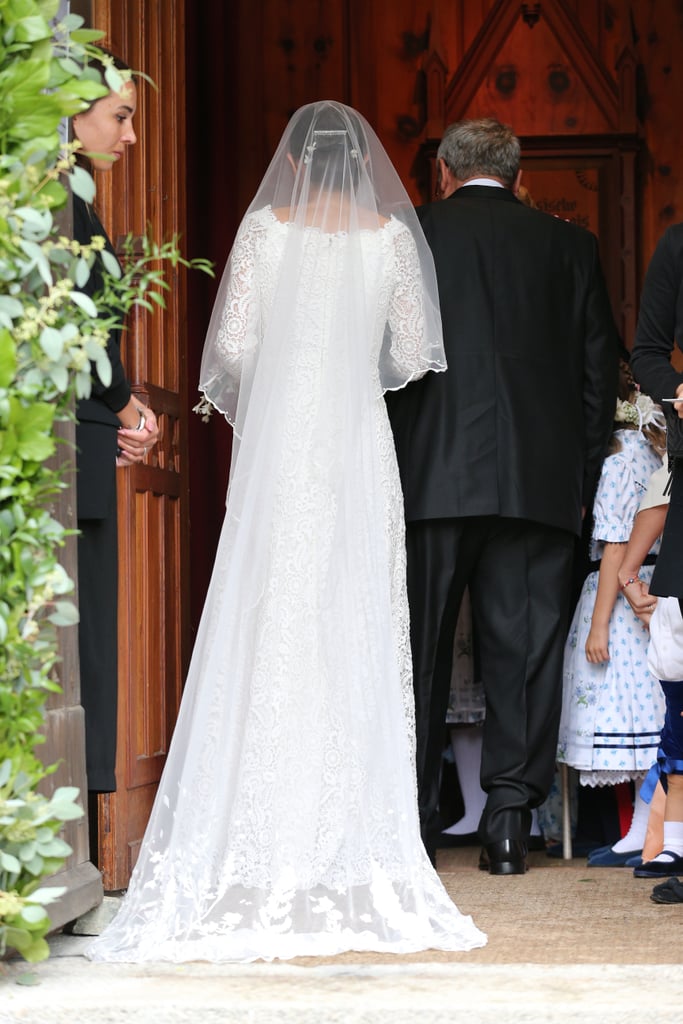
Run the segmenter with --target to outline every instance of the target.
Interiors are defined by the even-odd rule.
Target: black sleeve
[[[106,348],[112,371],[111,383],[106,388],[98,377],[94,364],[92,364],[92,395],[104,402],[115,414],[127,405],[131,396],[131,389],[121,360],[120,347],[120,329],[109,331]],[[93,236],[100,235],[104,237],[107,250],[115,256],[113,247],[95,211],[79,197],[73,195],[73,224],[74,238],[82,244],[89,244]],[[81,290],[92,297],[102,288],[102,260],[97,256],[89,278]]]
[[[583,491],[583,504],[587,507],[591,504],[613,425],[617,396],[619,339],[600,262],[597,239],[590,235],[591,251],[590,255],[591,267],[585,308],[583,403],[585,447],[585,465]]]
[[[677,333],[683,333],[683,225],[676,225],[666,230],[657,246],[648,268],[642,294],[636,334],[631,363],[634,375],[643,390],[657,402],[664,397],[674,397],[677,388],[683,381],[683,375],[675,370],[671,364],[671,358]]]

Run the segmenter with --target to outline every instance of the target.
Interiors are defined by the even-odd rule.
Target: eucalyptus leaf
[[[54,452],[55,448],[55,444],[51,437],[37,434],[23,438],[17,442],[17,450],[22,459],[29,461],[36,461],[40,462],[50,457]]]
[[[86,259],[81,258],[76,261],[75,278],[75,282],[79,288],[83,288],[87,282],[90,276],[90,268]]]
[[[42,856],[47,857],[67,857],[71,852],[71,848],[68,843],[58,837],[53,837],[50,841],[41,844],[40,851]]]
[[[69,176],[71,187],[73,192],[87,203],[92,203],[96,191],[95,184],[90,174],[83,168],[76,166]]]
[[[102,83],[97,73],[95,73],[96,78],[88,79],[84,77],[77,82],[71,82],[71,88],[75,96],[86,101],[91,102],[108,94],[109,90]]]
[[[38,9],[47,22],[51,21],[52,19],[56,17],[59,11],[59,0],[38,0]]]
[[[61,69],[67,77],[77,76],[80,74],[81,68],[79,64],[70,57],[62,57],[58,62]]]
[[[37,15],[27,17],[23,17],[16,27],[16,39],[22,41],[33,41],[40,40],[50,35],[50,31],[49,26],[43,17]]]
[[[105,350],[100,350],[95,360],[97,374],[102,384],[106,387],[110,385],[112,377],[111,363]]]
[[[84,17],[74,13],[70,13],[62,20],[62,27],[73,36],[73,33],[79,29],[84,23]],[[79,67],[75,74],[79,74],[80,70]]]
[[[75,395],[77,399],[87,398],[91,394],[92,386],[92,378],[89,371],[79,371],[73,376]]]
[[[106,68],[104,73],[105,81],[110,90],[116,93],[120,93],[123,87],[125,80],[124,78],[118,69],[112,65],[111,65]]]
[[[71,322],[66,324],[61,328],[60,332],[63,342],[67,343],[76,338],[79,334],[78,328]]]
[[[21,873],[22,866],[20,861],[15,856],[4,851],[0,847],[0,866],[4,870],[16,874]]]
[[[121,279],[122,272],[120,264],[114,255],[108,249],[103,249],[100,255],[106,270],[109,274],[117,280]]]
[[[0,311],[4,313],[10,318],[15,319],[23,315],[24,309],[23,304],[19,300],[8,295],[0,295]]]
[[[69,293],[71,300],[89,316],[95,318],[97,317],[98,313],[96,305],[89,296],[82,292],[75,290]]]
[[[44,886],[36,890],[28,897],[29,901],[41,904],[48,904],[58,899],[67,892],[66,886]]]
[[[41,211],[34,208],[22,206],[16,209],[14,215],[26,224],[45,237],[49,231],[52,223],[52,218],[49,211]]]
[[[69,376],[68,369],[62,365],[55,365],[50,369],[49,374],[50,378],[59,392],[64,392],[67,390],[69,383]]]
[[[61,332],[51,327],[44,327],[40,336],[40,344],[42,349],[49,358],[56,361],[61,358],[64,348],[64,344]]]
[[[101,31],[96,29],[79,28],[71,32],[71,38],[75,43],[84,44],[95,42],[103,38],[105,34]]]
[[[76,625],[79,620],[79,613],[75,606],[71,602],[61,601],[56,603],[55,610],[48,618],[53,624],[60,626],[69,626]]]
[[[48,804],[52,807],[58,803],[76,801],[80,795],[80,789],[75,786],[61,786],[56,789],[53,794]],[[82,812],[79,808],[79,813],[82,814]]]

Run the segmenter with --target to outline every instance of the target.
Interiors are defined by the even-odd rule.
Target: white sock
[[[633,815],[629,829],[625,836],[612,845],[612,851],[616,853],[636,852],[642,850],[646,834],[650,810],[650,805],[644,801],[639,791],[635,799]]]
[[[480,785],[481,754],[483,741],[483,728],[476,726],[451,728],[451,745],[457,769],[465,810],[464,816],[457,822],[443,831],[447,835],[461,835],[475,832],[478,828],[481,816],[486,800],[486,795]]]
[[[531,812],[531,817],[530,836],[541,836],[542,834],[538,818],[538,809],[534,808]]]
[[[673,856],[683,857],[683,821],[669,821],[665,820],[663,827],[663,851],[653,859],[658,862],[672,862]]]

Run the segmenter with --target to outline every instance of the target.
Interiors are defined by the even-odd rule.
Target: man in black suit
[[[418,787],[423,839],[433,860],[439,830],[438,787],[452,660],[453,634],[463,589],[469,585],[486,700],[481,780],[487,799],[479,830],[487,852],[484,864],[494,875],[525,872],[531,810],[545,799],[553,777],[561,701],[563,647],[568,623],[573,555],[586,507],[590,505],[611,431],[616,401],[618,338],[602,274],[596,239],[590,232],[522,204],[514,195],[520,184],[520,145],[510,129],[489,118],[451,125],[439,146],[437,162],[442,199],[418,210],[437,268],[448,372],[429,375],[388,398],[404,490],[407,526],[408,579],[417,720]]]

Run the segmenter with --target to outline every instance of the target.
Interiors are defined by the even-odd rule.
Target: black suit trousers
[[[486,703],[480,784],[488,796],[479,831],[483,842],[527,838],[531,811],[545,799],[553,777],[561,706],[563,652],[568,624],[575,539],[570,532],[523,520],[490,516],[417,521],[407,524],[408,587],[416,706],[418,794],[423,836],[427,848],[433,847],[439,829],[438,792],[446,713],[450,688],[454,632],[464,588],[469,585],[473,620]]]
[[[117,609],[118,595],[118,549],[116,475],[117,429],[106,424],[87,422],[79,425],[77,433],[78,455],[78,584],[80,620],[78,637],[80,665],[81,701],[85,714],[86,764],[88,791],[108,792],[116,790],[115,766],[117,733],[118,641]]]

